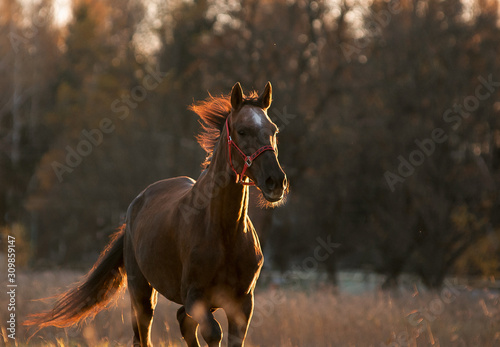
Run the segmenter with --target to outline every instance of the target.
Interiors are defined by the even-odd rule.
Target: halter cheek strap
[[[228,158],[229,164],[232,170],[236,175],[236,182],[245,185],[255,185],[255,183],[251,181],[244,181],[245,175],[246,170],[250,167],[255,159],[264,152],[269,150],[274,152],[274,148],[269,145],[263,146],[253,153],[252,155],[248,156],[241,150],[233,140],[230,135],[229,124],[228,120],[229,116],[226,119],[226,125],[228,148]],[[240,174],[234,167],[232,162],[231,147],[234,147],[244,160],[244,165]]]

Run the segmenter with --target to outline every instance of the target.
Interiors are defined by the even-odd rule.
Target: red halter
[[[226,119],[226,126],[228,146],[228,159],[230,166],[232,170],[236,175],[236,182],[245,185],[255,185],[255,183],[251,181],[249,182],[243,180],[245,176],[244,175],[246,171],[252,164],[255,159],[261,154],[266,151],[270,150],[274,152],[274,148],[270,145],[263,146],[253,153],[252,155],[248,156],[242,151],[232,139],[230,135],[228,119],[229,119],[229,115]],[[231,146],[234,146],[238,152],[244,160],[244,166],[242,172],[238,173],[234,167],[232,162],[231,151]]]

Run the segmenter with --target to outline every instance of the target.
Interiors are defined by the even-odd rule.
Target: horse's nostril
[[[276,186],[275,181],[270,177],[265,181],[266,187],[270,190],[274,190]]]

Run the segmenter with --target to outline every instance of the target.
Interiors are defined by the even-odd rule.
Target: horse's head
[[[272,101],[272,84],[268,82],[263,93],[257,99],[250,102],[244,98],[243,92],[240,84],[236,83],[232,88],[231,97],[232,112],[228,118],[228,140],[231,167],[239,176],[248,176],[261,191],[265,199],[269,202],[274,203],[282,200],[288,188],[287,178],[279,163],[278,158],[277,138],[278,128],[267,115],[267,110],[270,106]]]

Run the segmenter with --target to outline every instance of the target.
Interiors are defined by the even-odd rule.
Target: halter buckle
[[[251,166],[253,161],[252,160],[250,156],[247,156],[245,160],[245,164],[248,168],[249,167]]]

